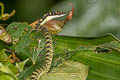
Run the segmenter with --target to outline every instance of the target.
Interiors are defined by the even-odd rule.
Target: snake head
[[[50,20],[46,22],[43,26],[47,28],[50,33],[55,34],[56,34],[61,31],[65,24],[67,22],[72,19],[74,12],[74,8],[72,6],[72,10],[67,14],[69,15],[67,15],[65,20]]]
[[[64,12],[56,11],[55,12],[51,12],[44,14],[43,18],[39,20],[40,22],[41,27],[43,25],[47,22],[53,19],[60,17],[65,16],[65,13]]]
[[[66,15],[65,12],[56,11],[52,12],[51,12],[44,14],[44,16],[40,19],[36,21],[29,25],[33,27],[31,28],[36,28],[35,23],[36,25],[39,21],[40,25],[41,26],[42,26],[49,21],[56,18],[61,17]]]
[[[56,34],[61,31],[65,23],[72,19],[74,13],[74,9],[72,6],[72,9],[68,14],[66,17],[66,19],[64,20],[53,20],[53,19],[67,15],[66,14],[63,12],[58,11],[52,12],[50,12],[44,15],[42,19],[41,17],[41,19],[36,21],[29,25],[32,26],[33,29],[36,28],[35,23],[36,25],[39,21],[40,23],[40,25],[46,27],[50,33],[55,34]]]

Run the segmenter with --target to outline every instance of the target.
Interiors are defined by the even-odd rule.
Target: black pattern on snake
[[[51,66],[53,55],[53,51],[52,36],[50,32],[49,32],[47,28],[43,26],[46,22],[55,18],[64,16],[66,14],[63,12],[56,11],[54,12],[50,12],[44,15],[42,19],[38,20],[36,24],[35,23],[36,30],[41,30],[39,31],[43,32],[45,39],[45,47],[46,51],[45,49],[46,55],[44,62],[42,66],[36,69],[35,70],[32,74],[30,80],[39,80],[39,79],[41,76],[42,75],[48,72]]]

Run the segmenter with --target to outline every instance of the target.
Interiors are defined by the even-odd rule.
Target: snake
[[[41,19],[37,20],[37,23],[36,21],[35,26],[36,30],[38,30],[42,32],[44,36],[45,40],[45,52],[46,54],[45,59],[43,65],[36,69],[35,70],[30,77],[30,80],[39,80],[42,75],[48,72],[50,68],[52,63],[53,53],[53,49],[52,36],[52,32],[51,34],[45,26],[44,28],[44,25],[46,22],[55,18],[61,17],[65,15],[65,13],[63,12],[57,11],[53,11],[55,12],[50,12],[45,14]]]

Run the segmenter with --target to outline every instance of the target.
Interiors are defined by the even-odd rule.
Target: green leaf
[[[6,66],[0,63],[0,79],[3,80],[19,80],[17,78],[10,69]]]
[[[58,67],[53,69],[53,70],[50,71],[52,72],[45,74],[47,75],[43,75],[40,80],[61,80],[59,79],[64,80],[86,80],[88,73],[88,66],[86,66],[83,64],[77,62],[69,61],[65,61],[65,62],[59,65],[58,66]]]
[[[44,48],[44,44],[42,43],[44,43],[43,36],[40,35],[42,35],[41,32],[36,32],[32,31],[32,27],[30,26],[28,25],[30,24],[24,23],[20,23],[14,22],[10,24],[7,28],[8,33],[12,36],[14,46],[13,44],[11,47],[11,49],[15,51],[18,56],[21,56],[21,58],[25,58],[24,57],[26,58],[24,59],[29,58],[32,60],[33,64],[35,64],[37,60],[37,57],[38,59],[40,53],[43,49]],[[41,43],[38,42],[41,41]]]
[[[24,31],[28,31],[32,28],[26,23],[14,22],[10,24],[7,28],[8,33],[11,35],[13,41],[15,41],[16,39],[16,41],[20,39],[20,37],[26,32]]]
[[[4,49],[0,51],[0,58],[1,62],[0,63],[1,63],[9,68],[14,74],[18,73],[18,69],[8,60],[8,57],[6,53],[5,54],[5,49]],[[3,62],[3,60],[4,60],[4,61]]]
[[[16,75],[15,77],[16,73],[18,73],[18,71],[16,67],[12,64],[10,62],[8,59],[7,55],[5,54],[5,50],[4,49],[0,51],[0,60],[7,60],[5,61],[1,61],[0,64],[0,79],[3,80],[17,80]]]
[[[4,59],[8,59],[8,57],[5,53],[5,49],[4,49],[0,51],[0,59],[3,60]]]
[[[18,68],[19,72],[22,72],[24,68],[26,63],[27,63],[29,59],[27,59],[19,63],[16,63],[16,67]]]
[[[87,80],[119,80],[120,78],[119,74],[120,72],[120,60],[119,56],[120,58],[119,50],[120,46],[117,44],[120,44],[120,42],[116,38],[111,35],[107,35],[105,36],[94,38],[86,38],[72,37],[58,36],[54,38],[57,38],[56,45],[60,45],[58,46],[56,46],[56,50],[58,49],[57,53],[58,52],[60,52],[60,50],[64,50],[67,49],[68,51],[67,50],[66,54],[71,55],[73,56],[69,59],[72,60],[88,65],[90,69],[89,70],[88,76]],[[98,47],[102,49],[100,50],[102,51],[98,50],[95,48],[99,48]],[[110,45],[112,44],[110,43],[116,43],[114,44]],[[98,53],[99,51],[100,51],[100,53]],[[107,52],[105,51],[108,50]],[[82,45],[82,49],[81,47]]]

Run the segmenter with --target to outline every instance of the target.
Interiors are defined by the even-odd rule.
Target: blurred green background
[[[68,4],[72,3],[74,5],[75,11],[73,18],[73,19],[66,24],[62,32],[61,32],[58,34],[65,35],[75,36],[88,37],[92,37],[104,35],[108,33],[112,33],[113,34],[119,38],[120,38],[120,32],[119,34],[120,28],[120,0],[0,0],[0,1],[4,3],[5,7],[5,12],[8,13],[10,13],[14,8],[16,11],[16,12],[15,16],[14,16],[7,21],[3,22],[0,22],[2,25],[2,23],[6,23],[8,24],[14,22],[26,22],[31,23],[42,17],[44,13],[51,11],[60,10],[58,11],[63,11],[67,13],[71,10],[72,7]]]

